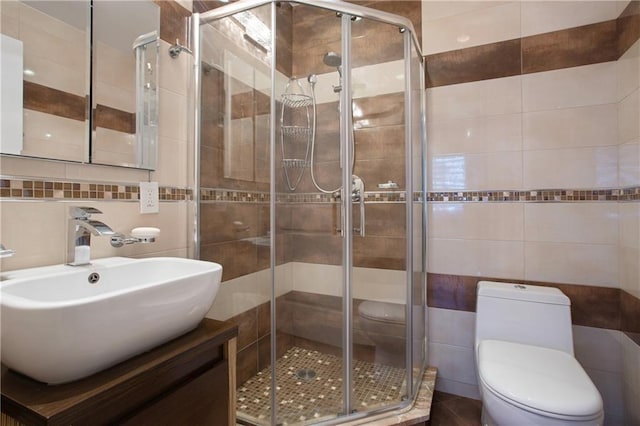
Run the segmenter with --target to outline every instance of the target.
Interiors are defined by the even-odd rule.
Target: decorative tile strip
[[[588,201],[640,201],[640,187],[633,187],[631,188],[587,190],[552,189],[521,191],[445,191],[441,192],[437,191],[427,193],[427,201],[436,202],[565,202]]]
[[[0,178],[0,198],[24,200],[127,200],[139,200],[139,185],[127,185],[107,183],[97,183],[62,181],[58,180],[54,181],[34,179]],[[192,199],[192,189],[170,187],[159,187],[159,197],[161,201],[184,201]]]
[[[200,192],[200,201],[214,201],[237,202],[270,202],[270,194],[267,192],[255,192],[214,188],[202,188]]]

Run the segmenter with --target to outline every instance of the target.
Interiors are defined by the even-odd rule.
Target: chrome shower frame
[[[413,161],[413,138],[411,126],[411,110],[413,105],[411,56],[412,52],[418,55],[420,62],[425,63],[412,21],[400,16],[336,0],[293,0],[290,2],[335,12],[342,19],[342,52],[340,104],[349,106],[352,100],[351,61],[351,17],[367,19],[397,27],[404,37],[405,85],[405,130],[406,198],[406,222],[407,226],[406,261],[407,296],[406,303],[406,360],[407,396],[398,403],[370,411],[353,413],[352,374],[353,351],[352,318],[353,313],[352,298],[353,241],[352,231],[346,232],[343,241],[343,325],[343,376],[344,384],[343,411],[334,419],[323,422],[322,425],[332,425],[385,415],[391,411],[402,410],[413,404],[418,390],[418,384],[426,365],[426,293],[420,307],[423,311],[422,355],[421,366],[414,368],[414,331],[413,298],[414,270],[412,226],[416,225],[413,213],[416,189],[421,193],[417,200],[422,206],[422,289],[426,292],[426,157],[425,98],[421,98],[422,130],[420,137],[422,149],[420,188],[414,188],[410,165]],[[272,56],[276,57],[276,4],[280,0],[242,0],[202,13],[193,13],[191,20],[192,40],[194,41],[193,88],[195,92],[193,99],[194,158],[193,195],[195,200],[193,254],[197,259],[200,255],[200,150],[201,146],[200,129],[201,50],[199,33],[201,25],[266,5],[271,5],[271,34]],[[340,147],[344,164],[349,164],[354,156],[353,145],[350,141],[353,136],[353,121],[344,119],[340,124]],[[276,263],[275,238],[270,238],[271,304],[271,327],[276,327],[275,269]],[[351,230],[352,204],[349,184],[343,185],[341,197],[344,213],[344,230]],[[271,89],[270,111],[276,112],[276,69],[273,63],[271,69]],[[272,231],[276,229],[276,197],[272,196],[270,200],[270,227]],[[270,192],[276,194],[276,162],[270,161]],[[270,133],[270,153],[272,160],[276,155],[277,136],[273,130]],[[274,365],[276,358],[276,333],[272,328],[271,337],[271,364]],[[271,396],[271,424],[276,425],[277,403],[272,391]],[[352,176],[350,167],[343,167],[342,182],[351,182]],[[270,119],[271,130],[276,129],[276,114],[272,113]],[[275,373],[271,379],[271,389],[277,389]],[[424,74],[419,77],[423,94],[425,89]]]

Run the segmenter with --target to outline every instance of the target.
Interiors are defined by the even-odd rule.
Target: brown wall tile
[[[174,1],[158,0],[154,0],[160,7],[160,38],[172,45],[176,43],[176,40],[179,40],[181,45],[186,45],[187,41],[191,38],[187,36],[187,18],[191,15],[191,11],[187,10],[178,3]]]
[[[616,60],[618,57],[617,48],[616,19],[604,22],[522,38],[522,74],[532,73],[579,66]]]
[[[618,56],[622,56],[640,37],[640,0],[632,0],[618,18],[617,20]]]
[[[237,387],[240,388],[242,384],[255,375],[258,371],[258,344],[257,342],[237,352],[237,365],[236,369]]]
[[[426,87],[433,87],[512,76],[521,74],[521,39],[515,39],[474,47],[429,55],[425,57],[426,63]]]
[[[427,300],[428,306],[432,307],[475,312],[477,296],[477,282],[484,280],[503,282],[511,282],[560,288],[571,300],[572,323],[578,325],[619,330],[621,329],[620,301],[620,290],[615,288],[528,281],[524,280],[513,280],[429,273],[427,279]]]
[[[85,121],[87,116],[87,102],[85,97],[75,95],[62,91],[27,81],[23,81],[23,108],[80,121]]]
[[[622,331],[640,336],[640,299],[623,290],[622,289],[620,300],[622,320]],[[639,340],[637,344],[640,344]]]
[[[94,130],[98,127],[109,129],[130,134],[136,134],[136,114],[124,111],[98,104],[94,111],[94,123],[93,121]]]
[[[239,351],[256,342],[258,338],[257,325],[257,308],[252,308],[229,319],[228,322],[229,322],[238,326],[238,338],[237,347]]]

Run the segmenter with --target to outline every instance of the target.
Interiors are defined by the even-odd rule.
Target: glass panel
[[[353,345],[354,359],[353,366],[354,408],[358,411],[368,411],[399,403],[407,393],[406,384],[406,241],[406,167],[411,166],[405,162],[405,93],[403,36],[395,26],[356,17],[352,22],[352,81],[353,97],[352,114],[354,122],[355,150],[355,173],[363,183],[365,190],[370,196],[362,206],[355,198],[353,205],[354,240],[353,297],[354,314]],[[364,227],[364,237],[357,229]]]
[[[271,232],[271,200],[279,201],[270,191],[272,117],[271,112],[271,4],[262,7],[217,20],[200,28],[201,78],[200,133],[201,145],[200,258],[223,264],[223,282],[212,309],[217,319],[234,321],[240,328],[237,361],[237,417],[252,424],[271,424],[272,403],[271,356],[272,238],[278,248],[285,242],[279,232]],[[281,264],[275,267],[276,295],[286,293],[289,279]],[[277,250],[280,264],[285,257]]]
[[[277,284],[288,287],[287,292],[278,297],[277,323],[278,341],[277,423],[300,424],[332,419],[343,411],[342,354],[343,322],[342,307],[342,238],[340,234],[341,213],[340,200],[332,194],[341,189],[339,91],[334,91],[333,86],[340,86],[339,64],[341,40],[341,21],[334,12],[310,6],[281,3],[278,12],[278,57],[276,68],[284,80],[277,97],[278,129],[276,133],[276,183],[278,203],[276,231],[284,244],[282,269],[288,270],[288,280]]]
[[[0,152],[10,154],[82,162],[88,159],[87,141],[89,132],[88,120],[89,66],[90,51],[89,40],[89,1],[4,1],[0,4],[2,19],[2,121],[13,125],[2,127]]]
[[[157,154],[158,55],[160,27],[160,7],[149,0],[130,2],[95,1],[93,5],[93,80],[92,93],[93,125],[91,143],[91,163],[152,169],[156,168]]]
[[[425,180],[423,163],[426,155],[423,144],[425,136],[424,121],[424,105],[425,99],[423,62],[419,53],[413,46],[411,36],[408,32],[406,35],[412,48],[410,61],[411,71],[411,121],[410,125],[411,129],[413,195],[413,275],[412,287],[413,291],[412,311],[413,323],[413,337],[412,341],[413,359],[413,373],[414,393],[417,392],[420,383],[422,370],[426,364],[426,260],[426,226],[424,214]]]

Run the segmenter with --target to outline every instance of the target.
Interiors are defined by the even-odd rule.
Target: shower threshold
[[[343,391],[342,380],[342,358],[297,347],[293,347],[276,361],[276,391],[277,425],[287,425],[313,423],[334,418],[337,412],[342,411]],[[405,380],[406,370],[386,365],[354,360],[353,364],[354,396],[354,408],[361,412],[400,402],[405,392]],[[259,425],[269,425],[271,418],[271,366],[249,379],[237,391],[237,413],[238,421],[244,424]]]

